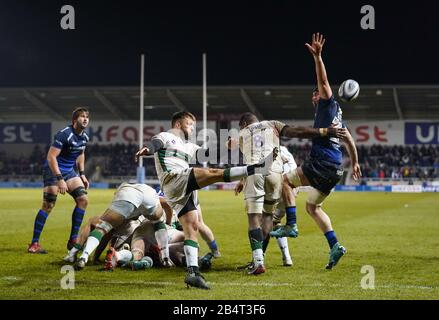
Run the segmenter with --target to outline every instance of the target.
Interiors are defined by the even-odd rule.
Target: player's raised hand
[[[149,148],[145,147],[141,148],[135,155],[135,162],[138,162],[138,158],[149,153]]]
[[[312,40],[311,44],[306,43],[305,45],[313,56],[315,57],[319,57],[321,54],[325,40],[321,34],[319,33],[317,33],[312,35]]]
[[[353,171],[352,174],[352,178],[356,181],[357,181],[361,178],[362,174],[360,167],[361,166],[357,163],[354,163],[352,166]]]

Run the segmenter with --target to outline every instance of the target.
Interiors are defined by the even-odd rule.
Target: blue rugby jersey
[[[58,165],[61,173],[71,172],[75,167],[77,158],[85,151],[86,144],[89,140],[88,135],[83,131],[80,135],[76,134],[72,125],[70,125],[65,128],[57,133],[54,137],[54,141],[51,146],[61,150],[61,151],[57,158]],[[48,161],[46,160],[44,164],[44,168],[48,168]]]
[[[340,106],[333,96],[328,100],[320,98],[316,110],[314,124],[314,128],[325,128],[330,127],[341,128],[346,126],[342,122],[342,111]],[[310,158],[327,161],[338,165],[342,165],[342,154],[339,138],[320,137],[312,138],[312,146]]]

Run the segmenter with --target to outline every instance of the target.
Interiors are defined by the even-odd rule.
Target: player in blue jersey
[[[338,241],[328,216],[322,209],[323,202],[343,176],[342,153],[339,138],[317,137],[312,140],[310,159],[301,166],[286,175],[286,179],[292,187],[307,186],[312,186],[307,199],[306,210],[315,221],[327,239],[330,248],[329,261],[325,269],[332,269],[347,251]],[[306,42],[306,46],[314,58],[316,70],[318,87],[313,92],[312,100],[315,110],[314,128],[331,127],[340,128],[345,127],[342,121],[342,111],[339,104],[334,98],[327,76],[321,54],[325,39],[318,33],[313,35],[311,45]],[[351,160],[353,179],[358,180],[361,176],[356,146],[348,130],[346,135],[343,139]],[[286,225],[271,233],[275,237],[292,236],[291,226]]]
[[[89,138],[84,131],[89,122],[89,111],[83,107],[79,107],[74,110],[72,116],[72,124],[61,130],[55,135],[53,143],[48,152],[47,159],[43,166],[43,177],[44,181],[43,196],[43,203],[35,218],[34,228],[32,241],[28,248],[28,253],[46,253],[48,252],[40,247],[39,240],[46,220],[55,205],[58,192],[63,195],[67,192],[72,196],[76,203],[75,207],[72,214],[72,224],[70,236],[67,245],[69,251],[77,242],[78,233],[88,204],[87,191],[89,183],[84,173],[85,158],[84,151]],[[76,167],[79,173],[75,172]]]

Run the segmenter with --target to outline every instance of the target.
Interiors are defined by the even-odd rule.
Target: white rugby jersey
[[[285,146],[280,146],[280,156],[283,162],[283,174],[289,173],[291,171],[297,168],[297,165],[293,156],[288,150]]]
[[[177,171],[189,168],[189,163],[195,155],[197,150],[201,148],[201,147],[191,142],[183,140],[178,136],[169,131],[162,132],[153,137],[152,139],[160,139],[163,143],[163,147],[154,153],[155,165],[157,174],[162,185],[163,185],[163,181],[167,173],[175,170]]]
[[[240,131],[240,148],[244,158],[245,164],[249,165],[258,163],[270,154],[274,148],[280,146],[280,132],[285,127],[284,123],[277,121],[261,121],[250,125]],[[283,164],[280,156],[278,156],[274,162],[271,169],[273,172],[282,173],[283,171]]]

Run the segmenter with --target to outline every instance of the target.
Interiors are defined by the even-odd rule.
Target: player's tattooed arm
[[[333,127],[325,128],[320,128],[304,127],[300,126],[294,127],[286,125],[283,128],[280,133],[280,137],[295,138],[303,138],[328,137],[335,137],[343,140],[346,136],[347,129],[343,128],[331,128]]]
[[[318,34],[313,34],[311,44],[306,43],[305,45],[310,52],[313,56],[315,63],[316,73],[317,77],[317,81],[319,93],[321,98],[326,99],[326,100],[332,97],[332,90],[329,83],[325,67],[321,55],[325,40],[321,34],[317,33]]]
[[[353,139],[349,131],[346,128],[346,136],[343,140],[346,146],[346,148],[350,157],[353,173],[352,171],[352,176],[355,181],[359,180],[360,179],[362,175],[360,166],[358,160],[358,155],[354,140]]]
[[[140,156],[148,155],[152,155],[159,150],[163,148],[164,144],[162,140],[158,139],[154,139],[151,141],[146,143],[144,147],[139,150],[135,155],[135,160],[137,161]]]

